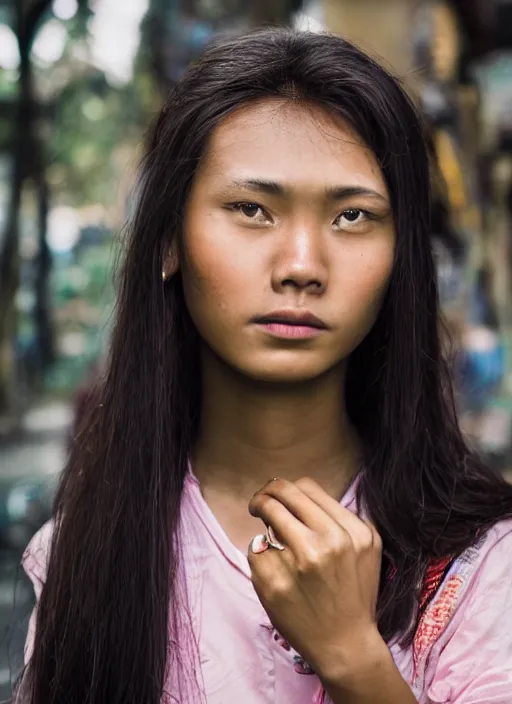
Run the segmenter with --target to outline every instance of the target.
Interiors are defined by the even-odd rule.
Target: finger
[[[279,585],[284,588],[290,581],[290,570],[287,564],[287,560],[283,559],[283,555],[280,551],[268,548],[260,552],[255,552],[253,548],[253,541],[250,542],[248,553],[248,560],[251,573],[251,578],[258,594],[266,594],[272,586],[274,588]]]
[[[313,532],[320,534],[332,531],[335,526],[332,519],[325,510],[309,497],[295,483],[280,479],[276,479],[265,486],[253,496],[249,504],[249,510],[251,514],[262,518],[261,511],[267,501],[267,497],[274,499],[287,509],[288,513]],[[273,522],[274,529],[280,529]]]
[[[359,518],[355,513],[344,507],[326,492],[319,484],[309,477],[306,477],[298,480],[295,484],[334,521],[340,526],[346,530],[357,545],[363,547],[373,544],[378,534],[375,528],[371,522]]]
[[[293,552],[306,541],[311,538],[311,531],[277,499],[270,495],[262,493],[254,496],[251,502],[251,514],[261,519],[267,526],[271,526],[278,541]]]
[[[370,520],[364,518],[364,522],[372,534],[373,546],[378,549],[382,551],[382,540],[381,536],[376,527]]]

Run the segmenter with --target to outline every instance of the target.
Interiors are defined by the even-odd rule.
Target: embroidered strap
[[[422,612],[431,600],[437,591],[442,581],[454,559],[454,556],[447,556],[439,558],[431,558],[427,566],[419,598],[419,604],[420,612]]]
[[[430,558],[425,573],[419,597],[419,603],[420,613],[425,608],[437,591],[442,581],[453,561],[455,557],[451,555],[438,558]],[[388,580],[391,581],[396,573],[396,567],[392,564],[389,569]]]

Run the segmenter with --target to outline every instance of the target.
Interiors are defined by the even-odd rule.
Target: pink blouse
[[[192,694],[175,682],[173,664],[169,668],[162,703],[206,704],[329,704],[318,678],[273,628],[253,589],[246,555],[233,546],[202,497],[197,479],[190,473],[185,484],[180,532],[183,566],[181,581],[189,605],[181,625],[194,633],[198,666],[188,665],[201,691]],[[512,519],[496,523],[477,547],[470,549],[455,562],[421,620],[413,646],[404,650],[395,642],[389,645],[395,663],[421,704],[512,704]],[[45,578],[51,524],[47,524],[32,540],[23,557],[23,565],[39,597]],[[358,513],[354,483],[343,498],[342,505]],[[27,663],[32,651],[37,606],[31,620],[25,651]],[[194,658],[194,653],[183,654],[182,647],[171,650],[181,659]]]

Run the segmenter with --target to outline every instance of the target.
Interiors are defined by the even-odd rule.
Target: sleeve
[[[22,565],[25,572],[31,581],[34,588],[36,600],[36,604],[30,617],[27,636],[24,649],[24,658],[25,666],[29,661],[33,651],[37,614],[38,604],[46,578],[48,561],[53,529],[53,522],[49,521],[34,536],[27,547],[22,558]]]
[[[440,651],[433,680],[428,690],[427,704],[512,704],[512,529],[492,547],[479,569],[472,587],[470,597],[455,631]]]

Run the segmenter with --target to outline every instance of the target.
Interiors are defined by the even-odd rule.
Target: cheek
[[[243,291],[244,280],[230,255],[226,257],[222,247],[214,246],[212,242],[205,241],[198,237],[191,235],[185,245],[183,256],[182,277],[185,300],[192,318],[198,327],[202,327],[219,314],[219,319],[214,320],[216,326],[226,320],[226,313],[233,308],[233,302],[239,299]]]
[[[357,257],[353,258],[348,269],[351,273],[350,278],[350,287],[353,292],[353,296],[359,300],[362,307],[380,305],[387,288],[394,262],[394,239],[390,238],[359,251]]]
[[[352,257],[350,262],[346,261],[344,268],[345,275],[340,282],[340,289],[336,299],[345,301],[342,307],[344,320],[342,327],[347,335],[354,338],[351,343],[358,344],[372,328],[378,316],[385,295],[387,290],[394,262],[394,247],[391,245],[374,247],[358,253],[357,257]]]
[[[380,257],[373,256],[362,259],[362,268],[361,275],[359,279],[359,295],[361,300],[368,303],[372,307],[380,305],[387,289],[393,266],[394,255],[392,250],[382,252]]]
[[[191,294],[204,295],[218,301],[237,292],[243,282],[243,277],[237,272],[241,267],[236,264],[240,259],[240,252],[233,252],[234,242],[222,214],[212,212],[207,208],[192,200],[187,210],[185,217],[183,263],[182,272],[184,280],[184,287],[189,290]]]

